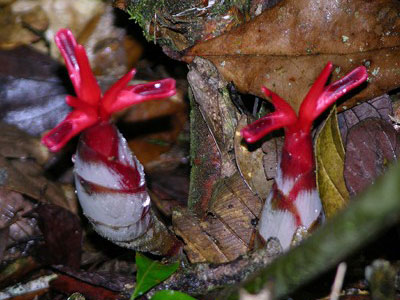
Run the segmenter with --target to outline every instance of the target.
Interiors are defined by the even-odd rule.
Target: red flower
[[[272,131],[281,128],[285,129],[285,140],[274,186],[264,206],[260,222],[260,233],[266,241],[271,237],[278,237],[284,249],[289,247],[294,233],[300,225],[308,229],[323,215],[321,203],[316,189],[316,185],[314,167],[315,169],[311,132],[313,121],[340,97],[359,85],[367,79],[367,72],[364,66],[358,67],[341,79],[325,87],[332,69],[332,63],[329,62],[316,80],[300,107],[298,116],[287,102],[263,86],[263,92],[271,99],[276,111],[261,118],[249,125],[240,132],[247,142],[252,143],[260,139]]]
[[[82,45],[78,45],[71,31],[67,29],[62,29],[57,32],[55,39],[56,43],[60,50],[65,61],[68,72],[76,93],[77,97],[67,96],[66,103],[75,109],[56,127],[43,137],[42,142],[52,151],[58,151],[73,137],[78,134],[83,130],[97,123],[104,121],[108,121],[112,113],[122,110],[130,106],[147,100],[160,99],[172,96],[176,93],[174,80],[170,78],[149,83],[128,86],[129,81],[132,79],[135,73],[135,69],[133,69],[124,76],[102,95],[100,88],[91,70],[85,50]]]

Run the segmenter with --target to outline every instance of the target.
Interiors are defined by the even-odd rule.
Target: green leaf
[[[168,290],[162,290],[153,295],[153,297],[149,300],[196,300],[196,299],[184,293],[178,291]]]
[[[179,262],[167,265],[161,263],[157,261],[150,259],[143,255],[137,252],[136,255],[136,264],[137,268],[136,285],[135,289],[130,299],[132,300],[142,295],[146,292],[153,287],[157,285],[169,277],[177,270],[179,266]]]
[[[319,132],[316,143],[316,154],[317,184],[320,197],[324,208],[325,214],[328,218],[332,217],[337,212],[346,205],[349,200],[349,194],[345,184],[343,173],[344,167],[344,159],[345,153],[341,138],[337,120],[336,107],[334,107],[331,111],[323,127]]]

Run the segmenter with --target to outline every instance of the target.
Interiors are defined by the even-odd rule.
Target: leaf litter
[[[225,127],[218,127],[221,121],[217,120],[214,124],[209,120],[213,119],[203,113],[205,110],[206,114],[208,110],[213,111],[214,107],[203,106],[203,111],[197,115],[199,117],[204,118],[208,120],[208,124],[202,125],[201,129],[208,132],[208,140],[204,141],[204,143],[199,145],[202,147],[214,147],[215,152],[203,153],[197,156],[197,160],[193,162],[198,163],[207,156],[201,156],[204,155],[209,155],[208,157],[213,158],[216,165],[211,164],[212,167],[217,166],[216,171],[211,177],[208,177],[209,181],[207,183],[210,185],[204,185],[198,184],[203,182],[198,181],[196,185],[201,186],[207,192],[203,196],[200,206],[192,205],[190,202],[189,205],[192,208],[188,211],[184,211],[182,218],[184,219],[179,221],[183,222],[192,223],[188,228],[186,233],[182,229],[182,236],[187,235],[186,240],[184,241],[189,241],[187,245],[190,245],[190,242],[193,242],[193,238],[197,233],[199,237],[208,238],[208,242],[210,245],[214,244],[214,246],[208,246],[204,249],[210,249],[215,246],[215,252],[210,252],[210,256],[218,257],[217,262],[227,261],[233,259],[239,255],[244,255],[241,253],[245,253],[252,248],[248,246],[254,241],[251,241],[254,233],[254,227],[257,221],[256,212],[256,208],[248,205],[247,201],[250,199],[250,204],[258,203],[257,205],[261,206],[264,198],[263,194],[267,193],[266,189],[267,187],[260,188],[259,185],[262,182],[266,182],[266,178],[267,180],[273,179],[276,162],[277,153],[279,146],[277,140],[267,141],[263,146],[262,151],[267,155],[263,155],[261,151],[258,148],[257,153],[252,152],[248,154],[246,150],[239,154],[238,146],[240,145],[240,140],[236,136],[232,135],[232,131],[234,133],[236,129],[236,126]],[[383,37],[383,43],[387,43],[391,46],[387,50],[373,50],[374,45],[376,46],[375,42],[377,38],[373,38],[374,43],[370,43],[372,48],[367,51],[360,51],[363,53],[357,54],[336,53],[323,53],[324,51],[319,50],[315,45],[320,46],[320,49],[335,49],[330,42],[323,46],[323,40],[320,44],[316,43],[311,43],[311,47],[303,47],[306,49],[299,49],[304,46],[304,45],[300,43],[294,43],[295,46],[298,45],[299,50],[294,47],[294,51],[300,51],[295,55],[291,55],[289,51],[289,53],[282,54],[282,57],[279,55],[275,57],[276,61],[272,61],[272,59],[267,59],[263,57],[259,57],[258,61],[255,57],[249,57],[254,54],[246,54],[245,52],[241,53],[232,53],[228,55],[215,56],[213,55],[206,57],[215,63],[217,67],[220,71],[226,78],[224,79],[232,80],[238,86],[241,91],[249,92],[255,94],[259,92],[261,84],[275,83],[275,87],[278,89],[273,90],[285,96],[285,93],[280,92],[279,89],[288,90],[288,94],[295,95],[295,96],[300,95],[298,96],[300,99],[303,95],[300,96],[302,87],[299,88],[294,86],[302,86],[307,87],[308,82],[313,81],[313,72],[319,72],[318,64],[327,59],[337,59],[337,67],[334,76],[341,76],[342,72],[346,72],[346,67],[350,68],[356,65],[356,64],[363,63],[368,66],[369,70],[370,70],[371,80],[368,87],[370,89],[367,94],[370,96],[365,96],[365,98],[372,97],[371,95],[379,95],[397,85],[398,85],[397,76],[392,76],[390,80],[386,80],[389,73],[393,71],[396,65],[397,61],[392,53],[397,49],[392,47],[398,47],[397,41],[395,36],[390,35],[387,39]],[[30,153],[27,144],[24,150],[24,147],[18,148],[19,152],[12,156],[12,147],[5,148],[7,152],[0,153],[6,157],[6,161],[8,164],[11,160],[13,163],[13,169],[15,163],[15,168],[19,170],[23,170],[25,166],[31,165],[30,163],[27,164],[19,162],[14,162],[14,160],[19,160],[20,157],[24,156],[28,156],[30,160],[36,160],[36,163],[40,166],[47,160],[46,155],[44,158],[40,158],[40,151],[34,154]],[[380,103],[379,105],[377,100],[376,103],[370,105],[374,107],[366,109],[367,113],[361,112],[360,113],[361,105],[357,106],[353,110],[348,110],[344,113],[348,113],[352,112],[356,116],[357,120],[352,123],[348,122],[347,125],[348,135],[350,138],[351,131],[355,128],[350,128],[354,125],[357,126],[357,124],[360,120],[364,119],[364,116],[372,116],[377,117],[376,112],[382,117],[386,115],[386,108],[381,108]],[[72,292],[74,288],[84,293],[87,292],[88,299],[93,296],[96,292],[101,290],[96,290],[96,286],[98,284],[104,286],[107,284],[101,283],[101,280],[96,283],[92,282],[95,288],[89,292],[89,287],[81,285],[80,281],[73,278],[77,277],[67,276],[60,279],[57,284],[54,282],[54,287],[56,284],[61,291],[62,289],[60,286],[64,283],[69,283],[68,288],[63,289],[67,292]],[[395,2],[385,1],[381,1],[380,4],[376,4],[378,6],[382,4],[382,9],[380,10],[379,19],[384,24],[380,27],[376,28],[381,28],[383,31],[390,27],[394,33],[398,29],[392,19],[392,14],[393,10],[387,10],[385,5],[393,5],[392,8],[397,9],[396,4],[392,4]],[[361,34],[359,39],[357,38],[357,34],[347,32],[338,35],[337,40],[336,48],[344,51],[351,48],[354,45],[359,46],[359,42],[363,40]],[[325,136],[326,136],[330,139],[329,143],[334,144],[336,149],[325,149],[338,152],[335,154],[342,154],[337,143],[338,132],[336,128],[335,121],[332,120],[332,116],[327,120],[326,124],[330,123],[330,126],[326,125],[324,130],[330,132],[325,132]],[[187,254],[195,261],[214,261],[214,258],[206,258],[199,253],[195,253],[202,244],[200,243],[192,243],[192,248],[187,247]],[[240,206],[247,206],[245,210],[238,210],[244,212],[252,212],[252,214],[240,216],[243,219],[236,219],[237,215],[233,218],[229,216],[230,210],[234,210]],[[237,172],[229,173],[234,169],[227,158],[232,158],[232,153],[234,153],[233,157],[235,157],[241,171],[242,178]],[[329,156],[327,152],[327,154],[321,154],[323,158],[323,163],[325,163],[328,169],[329,168],[338,162],[333,159],[328,159],[324,157]],[[229,174],[228,178],[224,178],[223,180],[218,182],[214,187],[212,184],[213,180],[220,178],[220,173],[222,169]],[[297,8],[302,6],[300,5],[304,5],[305,1],[299,1],[297,4],[292,1],[282,1],[288,4],[289,9],[291,7]],[[352,98],[350,102],[347,102],[343,105],[348,108],[353,105],[357,104],[357,102],[361,102],[364,98]],[[275,12],[275,16],[284,16],[289,17],[293,16],[293,13],[291,14],[290,10],[284,11],[286,9],[284,8],[282,10],[282,15]],[[221,157],[217,157],[221,154],[221,149],[230,149],[227,153],[223,151],[223,159],[226,163],[223,168],[219,169],[222,165],[221,162],[222,162]],[[228,133],[235,137],[235,141],[228,141],[223,139]],[[365,58],[364,52],[368,52],[368,55],[371,54],[371,57],[378,57],[377,61],[368,59],[369,57]],[[273,75],[281,76],[279,79],[267,78],[267,75],[271,75],[273,73],[277,73]],[[83,278],[88,278],[91,276],[88,274],[95,274],[91,272],[79,275]],[[230,229],[237,225],[241,228],[236,230],[233,235]],[[246,176],[245,174],[254,171],[258,174],[255,176]],[[318,22],[313,25],[315,28],[321,28],[324,26],[320,26],[321,20],[319,20],[320,24]],[[300,69],[296,68],[300,65],[308,73],[297,71]],[[292,24],[292,19],[288,18],[283,20],[284,22]],[[350,141],[344,140],[347,144],[352,141],[353,137],[357,135],[357,133],[353,133]],[[237,250],[230,252],[225,249],[234,248],[236,247],[241,250]],[[29,199],[34,195],[40,195],[31,192],[31,194],[26,193]],[[254,23],[250,22],[246,26],[245,24],[244,28],[249,28],[255,25],[248,25]],[[114,297],[116,294],[105,294],[105,297]],[[255,45],[261,45],[265,42],[260,42],[256,43],[253,43],[252,47]],[[170,210],[165,210],[167,215],[172,213],[172,209],[168,209]],[[380,123],[379,123],[381,127],[388,131],[387,126],[384,126]],[[342,55],[346,58],[343,60],[341,60],[337,57],[340,56]],[[232,146],[236,149],[236,153],[233,152],[229,153],[229,151],[232,151]],[[321,36],[325,36],[323,33],[319,32],[315,35]],[[227,201],[222,201],[221,203],[217,202],[221,199],[230,199]],[[230,45],[237,50],[235,43],[231,43]],[[238,29],[232,31],[233,37],[239,29]],[[242,241],[247,241],[244,245],[246,246],[240,246]],[[358,3],[362,6],[364,4],[355,0],[354,3]],[[367,18],[366,15],[361,14],[361,18]],[[339,114],[339,126],[341,123],[340,119],[342,114]],[[200,208],[201,214],[193,214],[199,211],[199,206]],[[229,69],[229,66],[231,71],[224,71],[223,68]],[[280,46],[280,43],[276,43],[276,39],[275,38],[276,47]],[[271,63],[271,66],[267,66],[263,63]],[[352,118],[346,116],[346,122]],[[259,18],[263,19],[267,17],[261,15]],[[40,123],[39,125],[32,126],[34,128],[39,128]],[[185,226],[178,226],[177,229],[181,229]],[[366,20],[373,24],[374,20]],[[41,130],[37,130],[37,134],[41,134]],[[253,38],[255,36],[254,33],[251,37],[249,34],[249,38]],[[219,44],[217,45],[222,49],[223,45]],[[290,64],[293,64],[293,67],[286,67]],[[34,174],[41,174],[42,171],[38,172],[38,171]],[[318,54],[307,56],[309,54],[313,54],[318,52]],[[294,97],[288,96],[288,99],[296,98]],[[238,119],[240,124],[244,120]],[[30,168],[35,169],[37,168],[32,165]],[[223,224],[226,220],[228,221],[227,225]],[[21,98],[22,99],[28,93],[25,93]],[[348,159],[350,163],[353,159],[354,160],[354,156],[352,159]],[[245,201],[241,201],[242,197],[247,200]],[[191,226],[197,230],[198,232],[193,229],[189,228]],[[0,235],[4,237],[3,230]],[[257,73],[263,74],[259,76],[256,76]],[[379,33],[374,33],[381,37],[382,37]],[[388,134],[392,137],[392,131]],[[386,167],[384,158],[384,165],[383,169]],[[220,218],[221,215],[225,215],[224,218]],[[371,7],[376,7],[375,4],[370,4],[373,6]],[[382,167],[378,166],[377,169],[382,169]],[[73,270],[68,272],[72,275]],[[340,19],[342,23],[347,23],[342,21],[344,19]],[[305,29],[300,27],[299,31]],[[393,149],[393,138],[391,144]],[[258,24],[255,19],[254,24]],[[390,44],[393,40],[395,44]],[[22,86],[26,82],[21,82]],[[63,99],[59,101],[63,104]],[[382,152],[386,153],[386,150],[382,150]],[[247,185],[243,183],[245,179]],[[388,68],[391,64],[392,69]],[[149,162],[152,162],[152,159],[149,159]],[[160,166],[160,164],[155,164],[156,166]],[[64,203],[63,206],[69,206]],[[344,47],[337,47],[337,45],[342,46]],[[293,24],[297,24],[297,23],[293,21]],[[240,48],[241,52],[244,48]],[[382,58],[382,57],[386,57],[386,60]],[[345,109],[342,105],[341,109]],[[22,190],[22,186],[18,188]],[[233,205],[233,207],[229,207],[229,205]],[[175,213],[179,213],[179,209]],[[192,255],[191,257],[190,251],[192,251]],[[33,171],[31,175],[32,177],[34,172]],[[215,234],[210,236],[210,233]],[[227,251],[228,255],[224,254]],[[380,39],[378,43],[382,42]],[[239,55],[237,54],[244,54],[246,55]],[[59,99],[63,98],[61,95]],[[264,13],[267,14],[268,10]],[[270,38],[271,36],[265,35]],[[257,55],[262,56],[265,54]],[[62,84],[59,85],[63,88]],[[26,128],[31,127],[28,125]],[[340,155],[341,159],[344,158]],[[250,186],[252,189],[247,188]],[[256,193],[259,197],[255,196]],[[278,7],[284,7],[283,5]],[[297,36],[297,42],[299,41]],[[264,78],[258,78],[264,76]],[[233,131],[229,130],[233,128]],[[320,136],[319,139],[323,139]],[[386,149],[385,146],[381,146]],[[246,165],[246,159],[248,163]],[[214,188],[210,189],[210,186]],[[340,0],[338,3],[341,4]],[[269,18],[272,20],[274,18]],[[295,28],[294,26],[290,28]],[[285,68],[287,68],[287,73]],[[66,92],[61,92],[60,94]],[[252,161],[254,157],[254,162]],[[230,168],[225,168],[228,166]],[[210,172],[212,170],[207,170]],[[296,56],[299,54],[299,57]],[[237,57],[233,57],[237,55]],[[364,111],[364,107],[362,110]],[[203,134],[207,134],[203,132]],[[59,203],[63,203],[62,201]],[[248,222],[250,219],[250,223]],[[245,244],[249,242],[249,244]],[[204,254],[205,256],[208,254]],[[121,282],[123,281],[121,278]],[[106,286],[106,290],[108,289]],[[342,43],[343,45],[339,44]],[[357,52],[358,50],[354,51]],[[246,57],[243,56],[250,56]],[[346,157],[347,159],[347,152]],[[220,166],[217,165],[221,164]],[[109,245],[105,246],[108,247]],[[245,44],[245,42],[242,43]],[[224,119],[224,117],[221,118]],[[225,130],[228,129],[228,131]],[[332,137],[335,136],[335,138]],[[373,173],[373,171],[370,172]],[[223,222],[220,221],[223,220]],[[206,253],[206,251],[203,252]],[[93,268],[96,269],[96,267]]]

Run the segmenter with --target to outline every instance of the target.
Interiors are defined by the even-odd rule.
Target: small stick
[[[330,296],[330,300],[336,300],[339,298],[341,290],[342,290],[343,283],[347,267],[347,263],[343,262],[338,265],[338,266],[336,274],[332,288]]]

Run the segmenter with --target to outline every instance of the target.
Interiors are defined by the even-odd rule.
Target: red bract
[[[67,96],[66,101],[74,109],[60,124],[43,137],[42,142],[53,151],[58,151],[74,136],[82,131],[75,156],[74,174],[77,194],[84,213],[92,223],[96,231],[101,235],[120,245],[142,251],[147,251],[160,255],[174,255],[180,248],[181,243],[171,236],[166,228],[156,217],[151,214],[150,205],[150,198],[146,190],[143,167],[129,149],[126,141],[110,121],[111,114],[126,108],[134,104],[149,100],[166,98],[175,94],[175,82],[172,78],[148,83],[128,86],[129,82],[135,74],[135,70],[131,70],[111,87],[103,96],[90,67],[84,48],[77,44],[71,32],[66,29],[61,29],[56,36],[56,42],[65,60],[69,75],[75,89],[77,97]]]
[[[100,88],[91,70],[87,56],[83,46],[76,43],[75,39],[70,30],[66,29],[61,29],[56,34],[55,41],[61,52],[66,64],[70,78],[73,84],[77,97],[67,96],[66,103],[75,109],[67,116],[65,120],[43,137],[42,142],[52,151],[58,151],[73,137],[85,129],[97,123],[109,120],[112,113],[122,110],[130,106],[144,101],[164,98],[169,97],[175,94],[175,81],[172,79],[166,79],[149,83],[128,86],[129,81],[133,78],[135,72],[134,68],[118,81],[102,96]]]
[[[312,124],[315,119],[339,98],[346,93],[358,86],[367,79],[367,72],[365,67],[358,67],[341,79],[325,87],[332,69],[332,63],[329,62],[319,76],[300,106],[298,116],[287,102],[271,91],[263,87],[264,94],[270,98],[276,111],[261,118],[249,125],[240,132],[247,142],[253,143],[272,131],[281,128],[285,129],[285,139],[276,179],[273,189],[264,206],[260,222],[260,233],[266,240],[273,236],[278,237],[284,249],[289,247],[294,233],[299,226],[309,229],[323,213],[319,197],[317,193],[314,168],[315,168],[311,135]]]

